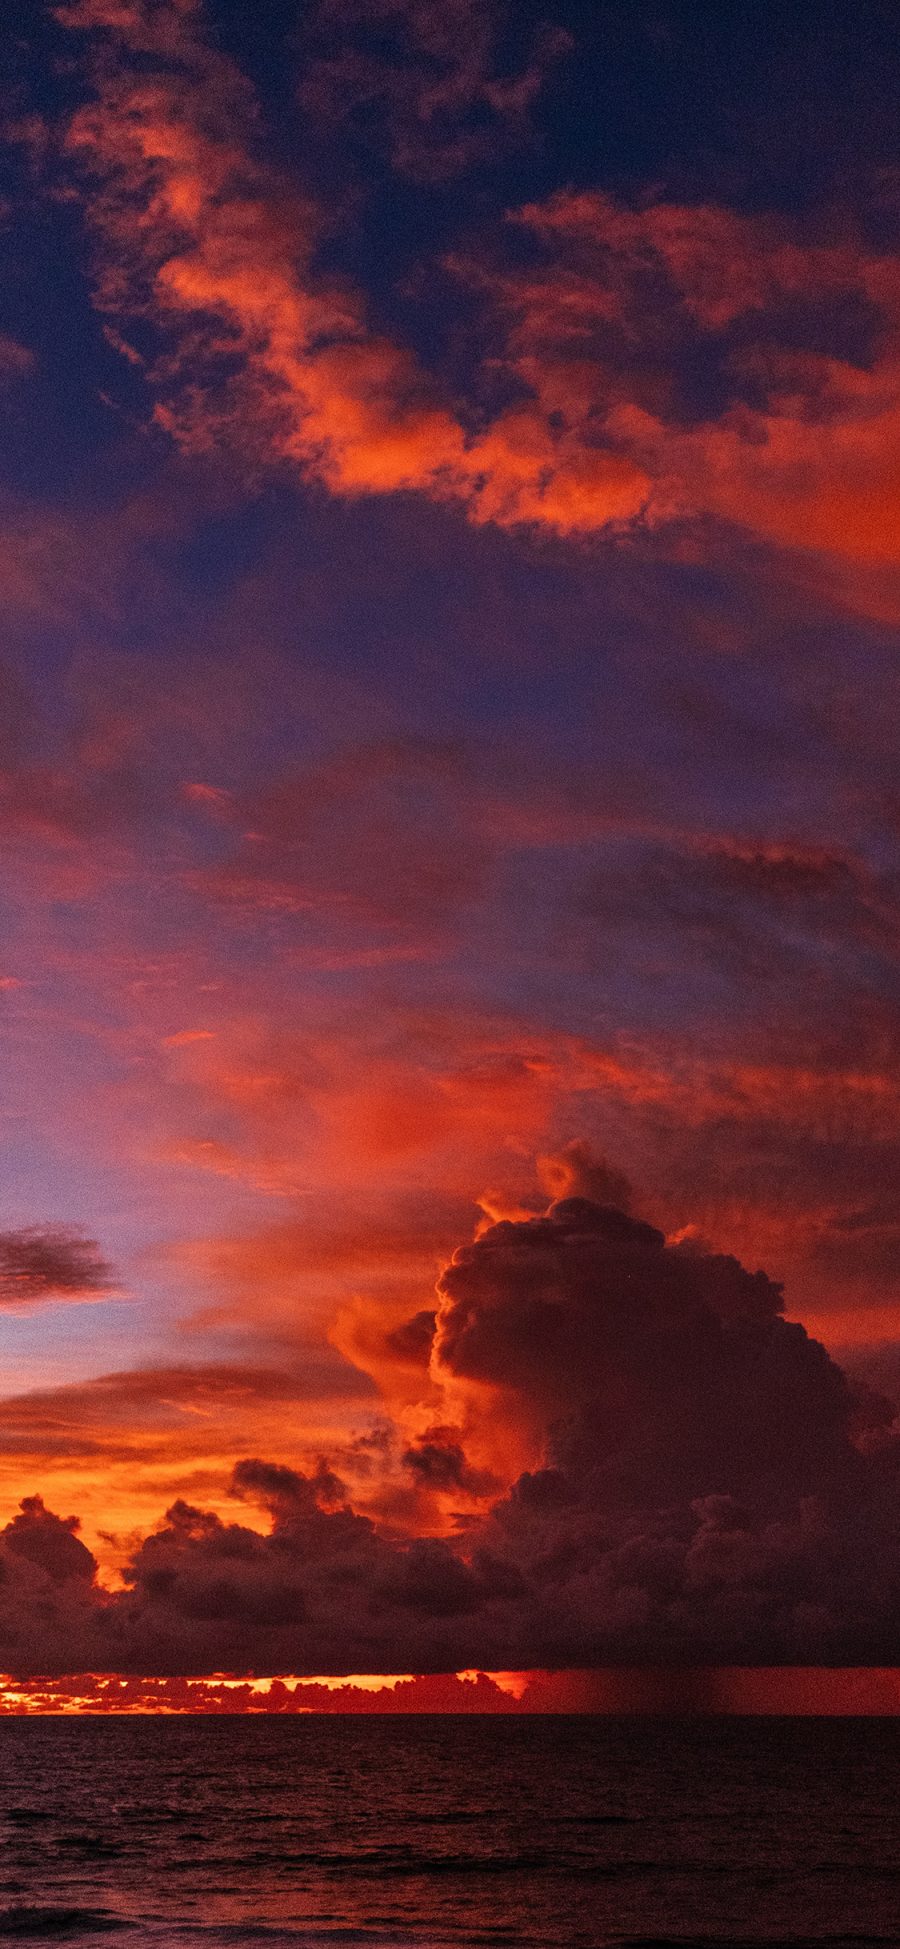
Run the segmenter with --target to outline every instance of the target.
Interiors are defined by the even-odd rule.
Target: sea
[[[39,1941],[130,1949],[324,1949],[612,1949],[612,1945],[900,1944],[900,1723],[889,1719],[675,1719],[560,1716],[260,1716],[5,1718],[0,1723],[0,1942]]]

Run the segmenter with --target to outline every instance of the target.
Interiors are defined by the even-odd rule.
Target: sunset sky
[[[591,0],[27,0],[4,32],[0,526],[0,1108],[0,1672],[157,1674],[526,1671],[560,1667],[873,1666],[900,1661],[900,769],[900,178],[896,150],[896,7],[836,0],[810,33],[805,9]]]

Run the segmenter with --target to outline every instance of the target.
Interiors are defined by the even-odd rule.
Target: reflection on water
[[[227,1944],[364,1944],[449,1949],[478,1945],[566,1949],[638,1942],[900,1943],[900,1727],[893,1721],[696,1721],[590,1718],[443,1718],[10,1719],[0,1722],[0,1940],[214,1949]]]

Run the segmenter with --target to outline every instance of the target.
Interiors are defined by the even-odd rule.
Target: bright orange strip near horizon
[[[793,1667],[650,1668],[626,1667],[592,1671],[510,1673],[468,1672],[414,1676],[355,1674],[344,1679],[280,1677],[261,1679],[215,1676],[207,1678],[128,1678],[107,1674],[85,1674],[62,1680],[20,1681],[0,1676],[0,1716],[275,1714],[290,1716],[332,1715],[516,1713],[669,1716],[900,1716],[900,1667]]]

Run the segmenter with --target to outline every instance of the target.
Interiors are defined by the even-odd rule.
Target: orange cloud
[[[374,330],[358,292],[323,276],[315,264],[323,218],[310,201],[258,159],[259,129],[250,90],[232,63],[205,44],[198,6],[160,12],[139,0],[82,0],[59,10],[65,23],[97,33],[103,48],[95,103],[74,116],[67,147],[88,180],[88,210],[100,253],[98,301],[110,316],[153,319],[166,344],[151,373],[158,423],[194,452],[230,440],[255,464],[287,461],[340,496],[414,491],[464,507],[473,522],[537,525],[570,536],[688,516],[714,516],[776,546],[832,563],[832,591],[880,614],[897,602],[899,477],[894,461],[900,430],[900,268],[895,254],[870,248],[835,216],[801,230],[713,205],[651,202],[634,209],[601,192],[559,192],[514,214],[516,228],[533,246],[527,269],[494,259],[452,263],[484,297],[496,329],[490,368],[514,378],[518,398],[491,417],[480,404],[481,374],[462,413],[407,348]],[[689,398],[691,360],[699,353],[717,374],[709,405]],[[134,64],[148,50],[156,57],[152,73]],[[834,318],[833,348],[819,341]],[[429,35],[430,13],[412,23]]]
[[[719,206],[649,203],[635,210],[599,192],[559,193],[518,213],[516,220],[537,242],[542,254],[539,269],[504,274],[488,264],[476,273],[508,322],[507,358],[548,414],[563,415],[574,437],[605,421],[654,482],[650,506],[657,515],[711,513],[789,549],[820,552],[862,575],[862,606],[890,585],[873,581],[871,571],[896,571],[900,478],[894,460],[900,423],[900,257],[872,250],[835,216],[821,223],[819,233],[793,234],[781,218],[745,217]],[[714,408],[679,393],[682,359],[689,350],[704,352],[728,398]],[[819,340],[833,319],[834,351],[796,349],[797,334]],[[858,351],[839,349],[848,314],[854,317]]]
[[[241,76],[199,38],[197,9],[184,9],[161,26],[157,12],[135,0],[112,6],[86,2],[59,10],[67,25],[108,33],[124,59],[101,69],[97,103],[74,117],[67,145],[94,185],[88,205],[101,250],[100,304],[113,314],[148,313],[174,331],[181,349],[156,369],[176,382],[156,408],[156,419],[182,444],[194,450],[231,436],[260,454],[293,462],[340,494],[385,493],[411,488],[466,505],[473,519],[510,523],[538,521],[561,532],[584,531],[635,517],[648,500],[649,484],[641,468],[611,440],[590,446],[528,407],[501,415],[484,432],[467,432],[408,351],[370,330],[360,300],[345,288],[329,287],[313,269],[319,218],[252,157],[253,117]],[[172,69],[149,78],[130,69],[127,57],[149,48]],[[222,376],[238,362],[237,383]]]
[[[669,1232],[691,1221],[722,1248],[772,1263],[788,1278],[792,1305],[805,1316],[845,1303],[891,1304],[892,1159],[898,1108],[890,1013],[844,1019],[837,1000],[804,1022],[800,997],[782,986],[782,1006],[768,1016],[713,1026],[687,1046],[677,1030],[594,1040],[446,1004],[418,1010],[381,995],[351,1016],[310,999],[304,1032],[273,1031],[267,1018],[218,1017],[215,1036],[167,1051],[179,1087],[168,1114],[164,1152],[186,1171],[216,1174],[287,1197],[323,1201],[322,1212],[271,1231],[271,1248],[252,1234],[243,1253],[240,1299],[213,1298],[211,1316],[285,1319],[293,1307],[312,1307],[325,1328],[340,1312],[355,1347],[370,1344],[353,1308],[371,1306],[388,1331],[417,1287],[425,1306],[440,1255],[473,1223],[475,1198],[493,1215],[519,1215],[539,1202],[535,1157],[546,1188],[609,1183],[611,1202],[624,1202],[621,1162],[655,1219]],[[843,861],[724,844],[695,855],[721,909],[723,876],[755,899],[771,900],[796,941],[798,904],[811,899],[821,929],[820,899],[835,899],[835,954],[856,930],[880,929],[883,892],[847,874]],[[617,1160],[608,1177],[595,1171],[573,1131],[589,1131],[593,1144]],[[673,872],[681,892],[691,863],[679,854]],[[747,964],[740,933],[729,950]]]
[[[0,1499],[10,1505],[19,1498],[24,1469],[57,1501],[73,1501],[84,1516],[84,1533],[108,1575],[114,1575],[136,1534],[155,1522],[161,1504],[177,1496],[200,1497],[214,1509],[227,1507],[227,1480],[236,1458],[263,1442],[274,1460],[295,1460],[302,1449],[313,1467],[321,1449],[341,1447],[356,1427],[370,1422],[374,1403],[371,1385],[327,1347],[307,1348],[265,1363],[251,1358],[176,1364],[127,1370],[61,1386],[37,1389],[0,1399]]]

